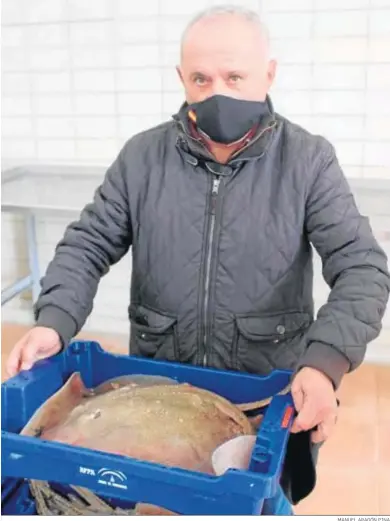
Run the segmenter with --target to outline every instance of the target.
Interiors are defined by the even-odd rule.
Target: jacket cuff
[[[77,326],[75,320],[67,313],[61,309],[55,306],[44,306],[39,313],[36,322],[36,326],[51,328],[57,332],[61,340],[63,349],[67,347],[73,337],[77,332]]]
[[[314,342],[309,345],[307,350],[299,361],[298,370],[304,367],[311,367],[320,371],[327,375],[333,383],[335,390],[337,390],[341,383],[341,381],[344,376],[350,369],[350,363],[346,356],[330,345],[319,342]]]

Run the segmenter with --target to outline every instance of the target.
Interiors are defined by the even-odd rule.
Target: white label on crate
[[[92,469],[84,467],[79,467],[79,472],[82,474],[93,476],[97,475],[96,474],[94,469]]]
[[[109,487],[113,487],[122,489],[126,490],[128,486],[124,483],[128,480],[127,479],[126,475],[120,471],[103,468],[98,471],[98,483],[105,485]]]
[[[17,453],[10,453],[10,456],[9,454],[10,459],[12,459],[16,460],[25,457],[21,454]]]

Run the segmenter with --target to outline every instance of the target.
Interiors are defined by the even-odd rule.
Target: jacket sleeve
[[[389,296],[390,282],[386,255],[377,242],[373,234],[367,218],[360,215],[346,179],[342,172],[332,146],[325,140],[323,150],[319,156],[316,170],[318,174],[308,195],[306,213],[306,229],[309,239],[322,259],[323,277],[330,288],[330,292],[327,303],[319,309],[316,319],[307,333],[308,347],[298,367],[309,366],[320,370],[329,376],[337,389],[344,374],[357,368],[364,360],[367,344],[378,336],[381,330],[382,322]]]
[[[72,337],[79,332],[91,312],[100,279],[109,271],[110,266],[118,262],[128,251],[132,241],[132,233],[125,168],[121,152],[107,171],[103,182],[96,190],[92,201],[82,211],[78,220],[68,226],[62,239],[56,247],[54,255],[41,282],[41,292],[34,309],[36,325],[50,327],[57,331],[61,338],[64,347],[68,344]]]

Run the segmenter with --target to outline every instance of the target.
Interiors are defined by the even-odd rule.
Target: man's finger
[[[15,376],[19,371],[21,355],[22,350],[24,346],[24,342],[20,342],[14,345],[14,347],[9,355],[6,365],[6,371],[8,376],[11,377]]]
[[[295,408],[298,412],[302,409],[304,401],[304,394],[301,386],[292,386],[291,390],[291,394],[293,399]]]
[[[306,398],[303,404],[302,408],[299,412],[294,422],[292,432],[306,431],[316,426],[318,422],[317,415],[318,417],[318,409],[314,400],[311,400]]]
[[[304,401],[304,393],[301,385],[297,384],[297,382],[293,381],[293,383],[291,387],[291,393],[293,400],[294,406],[297,412],[298,412],[302,409]]]
[[[320,443],[326,441],[330,436],[335,426],[336,422],[336,414],[328,414],[324,420],[318,426],[316,431],[312,432],[311,436],[311,440],[315,443]]]
[[[291,388],[291,393],[293,400],[295,409],[299,412],[302,409],[304,401],[304,394],[301,386],[293,384]],[[290,432],[295,433],[299,432],[301,430],[299,426],[296,422],[296,417],[291,427]]]
[[[33,365],[34,365],[38,358],[38,354],[39,350],[36,345],[35,343],[28,343],[22,353],[21,370],[27,370],[31,369]]]
[[[328,437],[325,431],[322,423],[320,423],[317,427],[317,429],[311,433],[311,441],[314,443],[319,443],[324,442],[327,438]]]
[[[293,384],[291,388],[291,392],[293,399],[295,408],[298,413],[300,412],[304,404],[304,402],[305,396],[301,385],[296,384],[296,382],[293,382]],[[295,433],[299,432],[303,429],[297,424],[297,418],[295,418],[295,419],[290,430],[290,432]]]

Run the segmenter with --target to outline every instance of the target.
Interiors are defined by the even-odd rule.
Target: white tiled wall
[[[171,0],[2,0],[2,155],[3,167],[31,162],[110,164],[128,137],[167,118],[177,110],[183,99],[174,67],[178,61],[179,37],[189,16],[199,9],[218,2],[207,0],[192,2]],[[390,178],[390,0],[237,0],[239,4],[261,11],[269,25],[272,41],[272,50],[279,63],[277,81],[271,92],[276,110],[313,131],[322,133],[334,143],[348,177]],[[129,259],[124,259],[102,281],[88,325],[90,329],[128,333],[126,311],[128,297]],[[2,287],[24,272],[26,259],[21,220],[3,216],[2,237]],[[67,223],[62,218],[39,222],[40,262],[43,272]],[[3,320],[31,320],[30,303],[18,298],[3,307]],[[318,279],[317,295],[322,295],[322,281]]]

